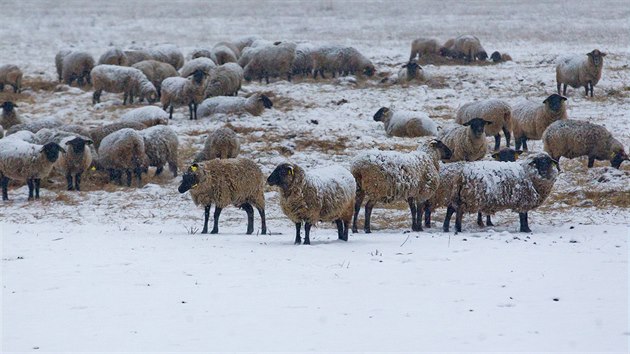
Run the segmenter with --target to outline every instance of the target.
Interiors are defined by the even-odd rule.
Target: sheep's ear
[[[514,153],[515,160],[516,159],[518,159],[522,153],[524,151],[520,150],[516,150]]]
[[[601,51],[600,56],[605,57],[607,54],[608,53],[602,52]]]
[[[469,121],[462,124],[464,126],[470,126],[471,125],[471,121],[473,120],[469,120]]]
[[[407,68],[408,67],[408,63],[407,63],[403,65],[402,68]]]
[[[499,160],[499,152],[496,152],[491,155],[493,159],[498,160]]]
[[[483,120],[483,122],[487,125],[493,124],[493,122],[491,121]]]
[[[92,145],[93,143],[93,141],[89,139],[86,139],[85,142],[86,145]]]
[[[559,161],[552,159],[551,158],[552,163],[556,168],[558,172],[561,172],[560,165],[559,166]]]
[[[293,166],[288,166],[288,174],[292,176],[294,175],[294,170]]]
[[[18,105],[14,103],[13,102],[13,107],[18,107]]]

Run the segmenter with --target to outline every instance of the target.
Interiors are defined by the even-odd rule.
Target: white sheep
[[[448,162],[463,161],[475,161],[481,159],[486,155],[487,149],[486,136],[484,131],[486,126],[493,123],[480,118],[474,118],[465,123],[461,126],[454,127],[442,133],[440,138],[444,144],[452,150],[452,156]]]
[[[226,63],[237,63],[240,53],[240,51],[235,46],[226,42],[220,42],[213,47],[211,51],[212,55],[216,58],[216,65],[222,65]]]
[[[207,82],[205,90],[205,97],[224,96],[236,96],[241,88],[244,72],[242,68],[236,63],[226,63],[213,70]]]
[[[596,49],[583,56],[571,56],[560,59],[556,67],[556,77],[558,94],[560,94],[562,84],[564,84],[562,95],[566,95],[567,85],[575,88],[584,87],[586,96],[588,96],[590,89],[590,96],[593,97],[593,87],[598,83],[601,78],[603,66],[603,59],[607,54]]]
[[[498,151],[500,147],[500,132],[504,132],[507,147],[510,147],[510,135],[512,111],[510,105],[505,101],[497,99],[487,99],[474,102],[470,102],[463,105],[458,109],[456,116],[456,123],[462,124],[467,122],[474,118],[481,118],[492,123],[485,126],[485,134],[488,136],[494,136],[495,140],[495,145],[494,150]]]
[[[155,174],[157,177],[161,174],[165,165],[168,164],[169,170],[173,173],[173,177],[177,177],[177,165],[179,144],[176,132],[170,127],[163,125],[157,125],[137,132],[144,138],[145,152],[148,158],[148,165],[153,166],[157,168]]]
[[[147,158],[143,137],[136,130],[129,128],[124,128],[107,135],[101,142],[98,151],[98,159],[97,164],[99,168],[107,170],[111,180],[115,180],[122,186],[122,173],[125,172],[127,179],[127,186],[131,186],[133,172],[137,179],[138,187],[141,187],[142,181],[141,177],[142,173],[148,169],[148,156]]]
[[[5,85],[9,85],[13,87],[13,91],[16,93],[20,92],[22,83],[23,74],[21,70],[17,65],[7,64],[0,66],[0,91],[3,91]]]
[[[420,57],[428,55],[438,55],[439,46],[438,42],[434,39],[424,38],[419,38],[412,41],[411,46],[410,61],[412,61],[416,56]]]
[[[73,50],[66,49],[62,49],[56,53],[55,60],[56,69],[58,76],[59,83],[60,82],[62,82],[63,62],[64,57],[71,53],[72,51]]]
[[[269,109],[273,107],[273,103],[266,95],[259,93],[255,93],[248,97],[235,97],[223,96],[207,98],[198,106],[198,114],[202,117],[209,117],[216,114],[250,114],[254,116],[258,116],[262,114],[265,109]]]
[[[162,62],[154,60],[144,60],[146,61],[141,61],[132,65],[133,68],[140,70],[155,87],[157,92],[157,97],[160,98],[161,96],[161,84],[163,80],[169,77],[174,77],[179,76],[179,74],[172,65]]]
[[[124,122],[132,122],[141,123],[148,127],[159,125],[168,125],[169,118],[168,113],[158,107],[154,106],[146,106],[142,107],[133,109],[126,112],[120,117],[119,121]]]
[[[94,58],[89,53],[80,51],[73,51],[62,57],[62,79],[64,83],[70,86],[75,79],[80,87],[84,85],[84,79],[89,85],[91,82],[91,71],[94,67]]]
[[[397,78],[397,83],[402,84],[408,83],[414,80],[421,81],[426,81],[427,77],[423,69],[418,63],[414,61],[410,61],[402,66],[398,73]]]
[[[19,131],[26,130],[31,132],[36,133],[40,130],[46,128],[54,128],[63,125],[63,122],[59,118],[55,117],[46,117],[44,118],[40,118],[31,122],[27,123],[18,124],[13,126],[7,130],[6,135],[10,135],[15,133]]]
[[[238,137],[234,131],[227,127],[222,127],[210,132],[207,137],[202,151],[196,154],[193,162],[199,162],[217,158],[224,159],[237,157],[240,152],[240,142]]]
[[[543,133],[546,128],[555,121],[567,119],[566,102],[567,98],[557,94],[553,94],[548,97],[540,104],[528,101],[523,101],[514,105],[512,109],[512,126],[511,128],[515,142],[515,148],[519,150],[522,144],[523,150],[528,151],[527,140],[537,140],[541,139]]]
[[[269,78],[286,76],[288,81],[291,81],[292,73],[292,67],[295,57],[295,52],[296,44],[289,42],[283,42],[277,45],[263,47],[255,53],[249,62],[244,68],[244,79],[248,81],[255,79],[262,81],[263,78],[269,84]]]
[[[132,66],[137,63],[143,61],[149,60],[153,60],[152,56],[150,55],[148,51],[141,49],[131,49],[127,50],[122,51],[125,55],[127,60],[127,64],[128,66]]]
[[[103,64],[123,66],[128,66],[127,55],[121,49],[117,48],[109,48],[106,52],[102,54],[98,61],[98,65]]]
[[[182,53],[176,46],[169,44],[163,44],[150,48],[146,51],[151,57],[151,59],[171,64],[178,71],[184,64],[184,57]]]
[[[136,94],[140,99],[145,98],[152,104],[157,98],[157,91],[154,85],[151,83],[143,72],[133,67],[125,67],[113,65],[97,65],[92,69],[91,73],[94,91],[93,96],[93,104],[100,103],[100,98],[103,91],[114,93],[124,93],[123,100],[123,105],[125,105],[129,99],[129,103],[133,103],[133,98]]]
[[[373,118],[376,121],[383,122],[387,136],[408,137],[437,136],[437,124],[425,113],[421,112],[403,111],[394,111],[393,109],[386,107],[381,107],[376,113]]]
[[[187,77],[192,75],[195,71],[200,70],[206,73],[211,73],[217,66],[214,61],[206,57],[199,57],[186,62],[184,65],[179,71],[179,76],[183,77]]]
[[[197,119],[197,111],[199,103],[203,100],[207,74],[201,70],[196,70],[189,78],[175,77],[166,78],[162,83],[162,95],[160,99],[162,105],[165,112],[170,106],[169,115],[169,119],[172,119],[173,108],[185,105],[188,106],[190,114],[190,120]]]
[[[88,137],[61,130],[42,129],[35,136],[38,144],[43,145],[52,142],[56,143],[65,148],[65,155],[61,153],[53,168],[66,177],[67,183],[67,190],[73,190],[80,191],[81,177],[84,172],[91,166],[93,158],[93,151],[91,150],[92,140]]]
[[[455,39],[451,50],[453,55],[458,58],[463,58],[469,62],[477,60],[485,61],[488,57],[487,53],[481,44],[479,39],[475,36],[471,35],[461,35]]]

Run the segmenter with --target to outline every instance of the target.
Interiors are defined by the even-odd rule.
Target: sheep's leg
[[[416,211],[416,205],[414,199],[410,197],[407,201],[409,206],[412,218],[412,231],[419,231],[417,226]]]
[[[506,147],[509,147],[510,145],[511,135],[510,131],[508,127],[503,127],[502,130],[505,136],[506,143]]]
[[[458,207],[456,213],[456,217],[455,222],[456,232],[461,232],[462,228],[463,211],[461,207]]]
[[[0,91],[4,91],[4,87],[5,85],[4,84],[0,84]]]
[[[188,119],[193,120],[193,105],[194,104],[190,103],[188,105],[190,117],[190,118]]]
[[[527,137],[522,137],[521,139],[523,150],[524,151],[528,151],[527,141]]]
[[[16,85],[12,85],[14,90],[14,93],[18,93],[18,86]]]
[[[2,200],[4,201],[8,200],[8,188],[9,178],[2,176],[1,180],[0,178],[0,183],[2,186]]]
[[[521,138],[519,135],[517,138],[516,136],[514,140],[515,146],[515,150],[520,150],[521,146]]]
[[[80,186],[82,173],[77,173],[75,176],[75,189],[76,191],[80,191]]]
[[[494,226],[494,225],[491,220],[491,216],[489,213],[486,217],[486,226]]]
[[[169,114],[169,119],[172,119],[173,111],[173,107],[174,106],[170,105]],[[164,107],[165,111],[167,106],[168,108],[168,105]]]
[[[219,207],[215,205],[213,225],[213,228],[210,233],[213,234],[217,234],[219,230],[218,229],[218,223],[222,208]]]
[[[483,222],[482,212],[478,212],[477,217],[477,222],[478,226],[483,227],[485,226]]]
[[[451,218],[453,213],[455,212],[455,209],[451,206],[449,205],[446,213],[443,225],[443,230],[444,232],[448,232],[449,231],[450,221]]]
[[[297,223],[295,223],[296,235],[294,244],[298,245],[301,244],[301,235],[300,237],[301,223],[299,222]]]
[[[562,85],[559,81],[557,84],[557,91],[558,95],[561,95],[561,87]]]
[[[264,208],[262,208],[258,206],[256,206],[256,207],[261,218],[261,234],[267,234],[266,225],[266,221],[265,212]]]
[[[595,158],[593,157],[589,157],[588,160],[588,168],[592,168],[594,165]]]
[[[499,150],[500,146],[500,142],[501,138],[500,134],[497,133],[494,137],[495,139],[495,143],[494,150],[497,151]]]
[[[269,76],[267,75],[266,74],[265,79],[266,84],[269,84]],[[306,226],[305,224],[305,228],[306,230]]]
[[[100,103],[100,97],[101,91],[99,90],[95,90],[93,94],[93,101],[92,99],[93,104]]]
[[[563,85],[563,96],[566,96],[567,86],[567,85],[565,82]]]
[[[209,215],[211,207],[211,204],[209,204],[205,206],[204,211],[204,226],[201,233],[203,234],[207,234],[208,232],[208,227]]]
[[[528,225],[528,216],[527,212],[523,212],[525,213],[519,213],[520,225],[520,232],[531,232],[531,231]]]
[[[246,234],[248,234],[248,235],[253,233],[254,225],[254,215],[253,208],[250,203],[245,203],[240,206],[240,207],[246,211],[247,215],[247,230]]]
[[[290,83],[292,78],[292,77],[291,73],[288,73],[287,75],[287,79]]]
[[[32,200],[34,199],[33,195],[34,191],[34,186],[33,179],[29,179],[28,178],[27,183],[29,190],[29,195],[28,200]]]
[[[193,105],[194,119],[196,120],[198,119],[197,114],[197,108],[198,106],[196,102],[194,102]]]
[[[371,215],[373,208],[375,204],[375,201],[369,200],[368,200],[365,207],[365,222],[364,229],[365,233],[371,233],[370,225],[371,221]]]
[[[344,229],[342,220],[340,219],[336,219],[335,222],[337,227],[338,235],[338,239],[343,240]]]
[[[304,228],[305,230],[305,234],[304,245],[310,245],[310,231],[312,224],[308,222],[305,222]]]
[[[425,227],[430,228],[431,226],[431,206],[429,202],[425,202],[424,205],[424,212],[425,224],[424,222]]]
[[[352,227],[352,231],[353,233],[357,233],[358,232],[357,221],[361,206],[365,196],[365,192],[364,191],[361,191],[357,192],[356,197],[354,211]]]
[[[173,175],[173,177],[177,177],[177,173],[178,169],[176,162],[169,162],[168,165],[169,165],[169,169]]]
[[[124,92],[123,101],[123,105],[126,105],[127,103],[128,96],[128,92],[126,91]]]
[[[74,189],[72,174],[71,173],[67,173],[66,175],[67,183],[67,190],[70,191]]]
[[[40,197],[40,189],[41,179],[39,178],[35,179],[34,178],[35,195],[35,199],[39,199]]]
[[[134,94],[133,90],[129,92],[129,103],[132,104],[133,104],[133,100]]]
[[[422,219],[423,207],[425,202],[416,202],[416,219],[418,231],[423,231],[422,224]]]
[[[134,171],[137,179],[138,185],[138,187],[141,187],[142,185],[142,168],[138,167],[137,169],[136,167]]]
[[[588,84],[587,88],[590,87],[590,97],[593,97],[593,85],[591,81],[589,81]]]
[[[131,170],[128,169],[124,172],[126,172],[127,182],[127,186],[129,187],[131,186],[132,178],[132,174]]]

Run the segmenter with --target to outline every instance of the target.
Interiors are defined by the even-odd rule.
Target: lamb
[[[198,105],[203,99],[206,82],[206,73],[201,70],[196,70],[191,77],[186,78],[176,77],[167,78],[162,83],[163,92],[160,100],[165,112],[170,106],[169,115],[169,119],[172,119],[173,108],[176,106],[187,105],[190,113],[190,120],[197,119],[197,111]]]
[[[187,77],[192,75],[195,71],[200,70],[206,73],[211,73],[217,66],[214,61],[208,58],[204,57],[193,59],[189,61],[181,68],[179,72],[179,76],[183,77]]]
[[[278,77],[286,75],[288,81],[291,81],[292,73],[292,66],[295,59],[295,53],[296,43],[284,42],[277,45],[263,47],[255,53],[248,64],[244,68],[244,79],[248,81],[255,79],[262,81],[263,77],[268,84],[270,77]]]
[[[10,135],[22,130],[30,131],[31,132],[36,133],[40,130],[46,128],[55,128],[63,125],[63,122],[59,119],[55,117],[48,117],[44,118],[41,118],[37,120],[28,123],[18,124],[13,126],[7,130],[6,135]]]
[[[416,151],[409,153],[403,153],[395,151],[378,151],[361,154],[352,161],[351,170],[357,184],[355,205],[352,230],[357,233],[357,219],[364,197],[368,198],[365,207],[365,220],[364,229],[366,233],[371,233],[370,222],[372,209],[376,203],[388,203],[404,200],[408,202],[412,218],[412,231],[422,231],[421,218],[422,207],[427,200],[432,197],[439,185],[439,160],[451,158],[451,150],[439,140],[432,139],[427,143],[421,144]]]
[[[233,205],[245,210],[248,217],[247,234],[253,233],[253,223],[254,219],[253,206],[258,210],[261,218],[261,233],[266,234],[265,204],[264,193],[264,177],[258,165],[251,160],[243,158],[236,158],[232,159],[215,159],[199,164],[195,163],[191,165],[183,176],[178,190],[181,194],[189,191],[195,205],[204,205],[204,226],[201,233],[204,234],[208,233],[208,222],[211,205],[215,204],[213,228],[210,233],[215,234],[219,232],[218,223],[222,209],[229,205]]]
[[[423,38],[419,38],[412,41],[411,46],[411,51],[409,60],[411,61],[417,56],[419,58],[426,55],[434,55],[438,54],[439,48],[439,44],[435,39]]]
[[[120,117],[119,122],[128,122],[141,123],[147,127],[151,127],[157,125],[168,125],[169,118],[168,114],[158,107],[154,106],[147,106],[143,107],[137,108],[126,112]]]
[[[133,172],[137,178],[138,186],[140,188],[142,183],[141,176],[142,172],[148,170],[148,159],[146,153],[143,137],[136,130],[129,128],[124,128],[107,135],[102,141],[98,150],[99,155],[97,165],[101,168],[107,170],[111,180],[115,180],[122,186],[122,173],[125,172],[127,179],[127,186],[131,186]]]
[[[494,150],[498,151],[500,147],[500,132],[503,131],[505,138],[507,147],[509,147],[511,135],[510,131],[511,127],[512,111],[510,105],[505,101],[497,99],[487,99],[474,102],[466,103],[458,109],[456,116],[456,123],[462,124],[467,122],[474,118],[479,117],[487,121],[493,123],[485,126],[485,134],[488,136],[494,136],[495,140],[495,145]]]
[[[452,156],[448,162],[463,161],[475,161],[483,158],[487,151],[486,136],[484,132],[486,125],[492,124],[492,122],[476,117],[463,124],[463,126],[454,127],[444,132],[440,138],[444,144],[452,150]]]
[[[207,83],[205,90],[205,97],[224,96],[237,96],[238,92],[241,88],[243,77],[243,70],[237,63],[226,63],[213,70],[212,74]]]
[[[105,64],[111,65],[126,66],[128,65],[127,56],[121,49],[117,48],[109,48],[106,52],[102,54],[98,61],[98,65]]]
[[[3,129],[7,130],[16,125],[24,124],[20,118],[17,114],[14,108],[18,106],[14,102],[10,101],[6,101],[2,103],[2,114],[0,117],[0,125]]]
[[[123,105],[126,105],[128,99],[131,104],[135,94],[141,99],[146,98],[152,104],[157,98],[157,91],[154,85],[150,82],[142,71],[132,67],[124,67],[104,64],[98,65],[92,69],[91,75],[93,80],[93,86],[94,90],[93,99],[93,104],[100,103],[100,97],[103,91],[114,93],[123,93]]]
[[[518,151],[522,146],[524,151],[528,151],[527,140],[537,140],[541,139],[543,133],[546,128],[555,121],[567,119],[566,102],[567,98],[557,94],[553,94],[548,97],[540,104],[528,101],[524,101],[514,105],[512,111],[512,126],[511,128],[515,142],[515,147]]]
[[[295,58],[292,65],[292,71],[293,75],[301,75],[305,77],[309,76],[312,72],[314,63],[312,55],[313,45],[309,43],[301,43],[296,46],[295,54]]]
[[[91,71],[94,67],[94,59],[88,52],[74,51],[69,53],[62,58],[62,79],[64,83],[70,86],[75,79],[80,87],[84,85],[84,79],[89,85],[91,82]]]
[[[128,66],[132,66],[137,63],[142,61],[151,60],[153,59],[151,55],[150,55],[148,51],[140,49],[133,49],[129,50],[124,50],[123,52],[125,55],[127,59],[127,64]]]
[[[387,136],[408,137],[433,136],[437,136],[437,127],[434,121],[426,114],[421,112],[401,111],[394,112],[392,109],[385,107],[381,107],[376,113],[373,118],[376,121],[383,122]]]
[[[217,158],[224,159],[237,157],[240,152],[240,142],[235,132],[231,129],[227,127],[219,128],[209,133],[206,139],[203,150],[196,154],[193,162],[199,162]]]
[[[262,114],[265,109],[269,109],[273,107],[273,103],[266,95],[259,93],[255,93],[248,97],[230,97],[224,96],[207,98],[198,106],[198,114],[202,117],[209,117],[216,114],[250,114],[254,116],[258,116]]]
[[[304,222],[305,237],[304,244],[310,245],[310,232],[311,226],[319,221],[332,221],[336,223],[339,240],[348,241],[348,228],[352,217],[355,200],[356,183],[351,173],[346,169],[340,166],[332,166],[306,171],[298,165],[289,163],[283,163],[275,168],[267,180],[267,184],[279,187],[281,196],[280,204],[283,212],[296,226],[295,244],[300,244],[302,240],[300,234],[302,222]]]
[[[16,93],[20,92],[21,89],[23,73],[17,65],[8,64],[0,66],[0,91],[4,91],[4,86],[9,85],[13,87],[13,91]]]
[[[16,138],[6,138],[0,140],[0,183],[2,187],[2,197],[3,201],[8,200],[8,187],[9,179],[26,181],[29,189],[29,195],[28,200],[39,199],[40,185],[41,179],[47,177],[50,173],[54,164],[59,157],[60,152],[65,153],[64,149],[56,143],[51,143],[44,145],[33,144]]]
[[[184,57],[182,53],[175,45],[165,44],[156,46],[147,50],[147,52],[151,57],[151,59],[171,64],[178,71],[184,64]]]
[[[157,125],[140,131],[139,134],[144,138],[145,151],[148,158],[148,165],[151,166],[157,167],[155,174],[157,177],[162,173],[164,165],[168,163],[169,169],[173,174],[173,178],[177,176],[177,170],[178,150],[179,144],[177,135],[173,129],[164,125]]]
[[[108,124],[98,127],[91,129],[89,136],[93,139],[94,147],[98,150],[103,139],[112,133],[122,129],[128,128],[136,130],[142,130],[148,127],[140,122],[130,121],[122,121]]]
[[[488,57],[487,53],[482,46],[478,38],[474,36],[470,35],[462,35],[455,39],[451,50],[455,56],[465,58],[469,62],[477,60],[485,61]]]
[[[146,60],[133,64],[132,67],[141,71],[147,78],[155,87],[157,94],[157,98],[161,98],[161,84],[163,80],[169,77],[175,77],[179,75],[176,69],[170,64],[154,60]]]
[[[237,63],[240,53],[240,51],[234,45],[224,42],[220,42],[212,48],[211,54],[216,58],[216,65],[222,65],[226,63]]]
[[[531,232],[528,223],[528,211],[536,208],[542,204],[550,193],[558,174],[557,162],[545,153],[534,153],[516,162],[479,161],[465,164],[460,174],[456,179],[444,222],[443,230],[448,233],[451,216],[456,210],[456,231],[460,233],[463,214],[469,212],[482,212],[488,214],[510,209],[519,213],[520,225],[520,232]]]
[[[43,145],[52,142],[56,143],[66,148],[66,153],[59,156],[58,160],[54,163],[54,168],[67,178],[67,190],[71,191],[73,190],[80,191],[81,176],[91,165],[93,157],[92,151],[89,146],[93,143],[91,139],[70,132],[59,130],[42,129],[36,135],[37,143]]]
[[[69,54],[73,51],[66,49],[64,49],[57,52],[55,58],[56,72],[57,70],[58,78],[59,82],[62,82],[63,62],[63,59]]]
[[[497,63],[498,62],[512,61],[512,58],[509,54],[505,53],[501,53],[497,51],[493,52],[490,58],[493,62]]]
[[[623,145],[604,127],[589,122],[572,120],[561,120],[553,123],[544,131],[542,138],[544,145],[544,150],[555,160],[560,161],[560,157],[573,158],[584,156],[588,156],[588,168],[593,167],[595,160],[606,160],[610,161],[612,167],[619,169],[622,162],[630,160],[624,149]]]
[[[410,61],[401,67],[398,73],[397,79],[397,83],[404,84],[414,80],[422,81],[426,81],[426,76],[421,66],[415,61]]]
[[[566,95],[567,85],[574,88],[585,87],[585,96],[588,96],[590,89],[590,96],[593,97],[593,87],[598,83],[601,78],[603,66],[603,59],[607,54],[596,49],[592,50],[585,59],[583,56],[573,56],[562,58],[556,66],[557,93],[560,94],[561,85],[564,84],[563,91],[563,95]]]

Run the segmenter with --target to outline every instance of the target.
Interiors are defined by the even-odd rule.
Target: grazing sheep
[[[277,45],[263,47],[255,53],[248,64],[244,68],[244,79],[248,81],[256,79],[262,82],[262,78],[269,84],[269,78],[286,76],[288,81],[291,81],[292,73],[292,66],[295,59],[295,54],[296,43],[284,42]]]
[[[125,53],[121,49],[117,48],[110,48],[103,54],[101,56],[98,61],[98,65],[105,64],[111,65],[126,66],[128,65],[127,57]]]
[[[128,121],[122,121],[104,125],[96,128],[91,128],[89,136],[93,139],[94,147],[98,150],[103,139],[112,133],[122,129],[129,128],[136,130],[142,130],[148,127],[140,122]]]
[[[371,233],[370,222],[372,209],[376,203],[390,203],[396,201],[408,201],[412,218],[412,231],[422,231],[421,219],[422,207],[427,200],[432,197],[439,185],[439,160],[451,158],[451,150],[439,140],[432,139],[427,143],[421,144],[416,151],[409,153],[403,153],[395,151],[374,151],[361,154],[352,161],[351,170],[357,184],[355,205],[352,230],[357,233],[357,219],[363,200],[367,195],[367,201],[365,207],[365,220],[364,229],[366,233]]]
[[[184,57],[182,53],[176,46],[168,44],[159,45],[149,49],[146,51],[151,57],[151,59],[171,64],[178,71],[184,64]]]
[[[192,76],[195,71],[200,70],[206,73],[211,73],[217,66],[215,62],[208,58],[204,57],[193,59],[187,62],[179,71],[179,76],[184,77]]]
[[[240,53],[240,51],[235,46],[225,42],[220,42],[212,48],[211,54],[216,58],[216,65],[222,65],[226,63],[237,63]]]
[[[64,149],[55,142],[44,145],[33,144],[16,138],[6,138],[0,140],[0,183],[2,187],[2,197],[4,201],[8,200],[8,184],[10,179],[22,181],[26,181],[29,189],[29,200],[35,199],[39,199],[40,183],[42,178],[47,177],[51,171],[61,152],[65,153]]]
[[[55,128],[64,124],[59,118],[53,117],[47,117],[45,118],[41,118],[37,120],[28,123],[18,124],[13,126],[7,130],[6,135],[10,135],[22,130],[29,131],[36,134],[40,130],[46,128]]]
[[[520,225],[520,232],[531,232],[528,223],[528,211],[536,208],[542,204],[550,193],[558,174],[557,162],[545,153],[534,153],[516,162],[479,161],[465,164],[455,182],[443,226],[444,231],[448,233],[451,215],[456,211],[456,231],[460,233],[463,214],[470,212],[490,214],[509,209],[519,213]]]
[[[585,87],[585,96],[588,96],[590,89],[590,96],[593,97],[593,87],[598,83],[601,78],[603,66],[603,59],[607,54],[596,49],[586,54],[586,58],[582,56],[573,56],[562,58],[556,66],[556,70],[557,90],[560,95],[561,84],[564,84],[563,91],[563,95],[566,95],[567,85],[574,88]]]
[[[217,158],[224,159],[237,157],[240,152],[240,142],[235,132],[231,129],[227,127],[219,128],[209,133],[206,139],[203,150],[196,154],[193,162],[199,162]]]
[[[0,66],[0,91],[4,91],[4,86],[9,85],[13,87],[13,91],[16,93],[20,92],[23,74],[19,67],[11,64],[8,64]]]
[[[424,38],[419,38],[412,41],[411,46],[411,52],[409,60],[411,61],[417,56],[419,58],[426,55],[434,55],[438,54],[439,50],[439,46],[438,42],[434,39]]]
[[[375,73],[375,68],[371,61],[364,56],[353,47],[339,46],[335,45],[333,46],[323,46],[314,48],[312,52],[314,69],[314,78],[317,78],[318,72],[325,79],[324,72],[330,72],[334,78],[336,74],[343,75],[348,75],[361,74],[372,77]]]
[[[242,52],[241,56],[237,62],[243,69],[250,62],[253,57],[265,47],[269,47],[274,45],[274,42],[262,41],[257,41],[254,46],[250,47],[246,47]],[[297,56],[297,51],[296,54]]]
[[[201,117],[209,117],[215,114],[250,114],[254,116],[258,116],[262,114],[265,109],[269,109],[273,107],[273,103],[266,95],[259,93],[253,93],[249,98],[241,97],[231,97],[223,96],[207,98],[198,106],[198,112]]]
[[[311,226],[319,221],[332,221],[336,223],[339,240],[348,241],[348,228],[352,217],[355,200],[356,183],[351,173],[345,168],[338,166],[332,166],[306,171],[296,164],[284,163],[275,168],[267,180],[267,184],[279,187],[281,196],[280,203],[283,212],[296,226],[295,244],[300,244],[302,240],[300,234],[302,222],[304,222],[305,235],[304,245],[310,244],[310,232]]]
[[[399,71],[397,77],[397,83],[404,84],[413,81],[413,80],[424,81],[426,80],[426,76],[421,66],[415,61],[411,61],[402,66],[402,67]]]
[[[466,103],[458,109],[456,116],[456,123],[462,124],[467,122],[474,118],[478,117],[484,120],[492,123],[485,126],[485,134],[488,136],[494,136],[495,140],[495,144],[494,151],[499,150],[500,146],[500,131],[504,133],[507,147],[510,147],[510,135],[512,111],[510,105],[505,101],[497,99],[487,99],[474,102]]]
[[[67,190],[75,190],[80,191],[81,175],[91,166],[93,155],[90,146],[93,142],[89,138],[65,131],[59,130],[42,129],[35,135],[36,143],[42,145],[53,142],[58,144],[66,149],[66,153],[59,156],[58,160],[54,163],[54,168],[67,178]]]
[[[205,97],[224,96],[237,96],[238,92],[241,88],[243,77],[243,70],[237,63],[226,63],[213,70],[205,89]]]
[[[480,118],[474,118],[460,126],[454,127],[444,132],[440,138],[444,144],[452,150],[452,156],[449,162],[462,161],[475,161],[483,158],[487,151],[486,135],[484,131],[486,126],[493,123]]]
[[[127,64],[128,66],[132,66],[137,63],[142,61],[151,60],[152,60],[152,58],[148,51],[139,49],[135,49],[131,50],[125,50],[123,51],[127,59]]]
[[[3,129],[7,130],[16,125],[23,124],[22,120],[18,116],[14,108],[18,106],[14,102],[10,101],[6,101],[2,103],[2,114],[0,117],[0,125]]]
[[[127,179],[127,186],[131,186],[133,172],[137,178],[138,188],[142,186],[141,174],[148,169],[148,159],[146,153],[143,137],[136,130],[129,128],[125,128],[116,131],[106,136],[102,141],[98,149],[98,161],[97,165],[101,168],[107,170],[111,180],[115,180],[122,186],[122,173],[125,172]]]
[[[141,99],[146,98],[152,104],[157,98],[157,91],[154,85],[150,82],[142,71],[132,67],[124,67],[112,65],[99,65],[93,68],[91,74],[93,81],[93,86],[94,90],[93,97],[93,104],[100,103],[100,97],[103,91],[114,93],[124,93],[123,101],[123,105],[127,105],[127,100],[132,104],[134,95],[136,95]]]
[[[438,51],[441,56],[448,57],[454,57],[455,55],[453,51],[453,47],[455,42],[455,38],[450,38],[440,47]]]
[[[392,109],[385,107],[381,107],[376,113],[373,118],[376,121],[383,122],[387,136],[408,137],[433,136],[437,136],[437,127],[434,121],[426,114],[422,112],[400,111],[393,111]]]
[[[311,55],[313,60],[313,78],[316,79],[318,74],[325,79],[325,73],[331,73],[333,78],[335,77],[338,71],[339,66],[338,59],[339,53],[343,47],[338,45],[327,45],[314,48]]]
[[[616,139],[612,135],[605,127],[583,121],[569,120],[561,120],[553,123],[544,131],[542,138],[544,145],[544,150],[555,160],[559,162],[561,156],[570,159],[582,156],[588,156],[588,168],[593,167],[595,160],[609,160],[613,168],[620,168],[621,163],[629,160],[622,144]]]
[[[301,75],[305,77],[309,76],[312,72],[314,63],[312,55],[313,45],[309,43],[301,43],[297,45],[295,51],[295,58],[292,65],[292,71],[293,75]]]
[[[494,52],[493,52],[490,58],[494,63],[499,62],[512,61],[512,57],[509,54],[505,53],[501,53],[497,51],[496,51]]]
[[[157,176],[161,174],[164,166],[168,163],[169,169],[173,174],[173,178],[177,176],[177,170],[178,150],[179,144],[176,132],[170,127],[163,125],[157,125],[140,131],[139,134],[144,138],[145,151],[148,158],[148,165],[153,166],[157,168],[155,174]]]
[[[72,53],[72,51],[67,49],[64,49],[57,52],[55,58],[56,72],[57,70],[58,78],[59,82],[62,82],[63,62],[63,60],[68,54]]]
[[[252,206],[258,210],[261,218],[261,234],[267,234],[266,226],[264,190],[264,177],[258,165],[251,160],[243,158],[236,158],[232,159],[215,159],[202,163],[191,165],[182,177],[182,181],[178,189],[181,194],[190,190],[190,194],[195,205],[204,205],[204,226],[201,234],[208,234],[208,222],[211,205],[215,204],[213,228],[210,233],[215,234],[219,232],[218,223],[222,209],[228,206],[233,205],[245,210],[248,216],[247,234],[253,233],[254,212]]]
[[[249,35],[251,36],[246,36],[236,39],[233,43],[238,49],[241,54],[242,54],[244,48],[253,46],[256,42],[261,41],[262,41],[262,38],[256,35]]]
[[[485,51],[477,37],[470,35],[463,35],[455,38],[452,49],[453,54],[457,57],[463,58],[469,62],[477,60],[484,61],[488,58],[487,52]]]
[[[165,79],[162,83],[163,92],[160,100],[165,112],[170,106],[169,115],[169,119],[172,119],[173,110],[175,106],[180,106],[187,105],[190,113],[190,120],[197,119],[197,112],[198,104],[204,99],[204,91],[206,84],[206,73],[201,70],[196,70],[193,75],[187,78],[177,77],[172,77]]]
[[[210,59],[216,66],[217,59],[211,49],[201,48],[197,48],[192,51],[190,55],[192,60],[199,58],[205,58]]]
[[[131,122],[144,124],[147,127],[151,127],[157,125],[168,125],[169,118],[168,113],[158,107],[154,106],[147,106],[143,107],[137,108],[126,112],[120,117],[119,122]]]
[[[70,86],[75,79],[80,87],[84,85],[84,79],[89,85],[91,82],[91,71],[94,67],[94,59],[88,52],[74,51],[63,56],[62,61],[62,79],[64,83]]]
[[[524,151],[528,151],[527,140],[537,140],[541,139],[543,132],[549,125],[558,120],[563,120],[567,119],[566,103],[567,98],[553,93],[540,104],[528,101],[521,102],[514,105],[512,111],[512,126],[511,128],[515,142],[515,149],[520,149],[522,145]]]
[[[154,86],[156,90],[157,94],[157,98],[161,98],[161,85],[163,80],[169,77],[175,77],[179,75],[176,69],[170,64],[154,60],[146,60],[133,64],[132,67],[141,71]]]

